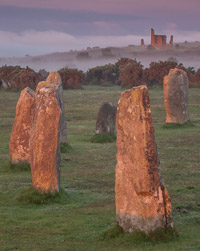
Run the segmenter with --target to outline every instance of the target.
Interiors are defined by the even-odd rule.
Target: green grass
[[[193,127],[195,126],[189,119],[189,121],[183,124],[173,123],[165,123],[162,127],[162,128],[167,129],[179,129]]]
[[[95,134],[91,137],[90,141],[94,143],[108,143],[115,142],[116,138],[116,135],[110,134]]]
[[[104,231],[102,234],[100,238],[102,240],[108,240],[118,238],[122,240],[124,243],[124,241],[129,242],[134,244],[137,243],[137,244],[147,242],[151,242],[155,243],[162,242],[167,242],[176,240],[178,237],[178,231],[174,228],[158,229],[149,233],[150,234],[144,234],[146,233],[140,231],[136,231],[128,233],[125,233],[122,228],[118,225],[117,224]]]
[[[30,172],[31,168],[30,169],[30,164],[28,163],[13,163],[10,161],[5,162],[2,166],[2,167],[4,171],[13,172],[13,173],[16,172]]]
[[[63,201],[66,201],[67,195],[67,194],[62,188],[59,192],[49,193],[41,193],[35,190],[35,189],[31,187],[21,192],[17,199],[20,203],[27,204],[32,204],[41,205],[55,203],[63,203]]]
[[[64,102],[67,121],[67,134],[72,150],[61,153],[61,186],[64,191],[58,197],[41,199],[41,195],[33,195],[35,191],[29,190],[31,185],[31,171],[16,170],[5,168],[5,163],[9,163],[9,138],[15,114],[16,103],[20,93],[0,91],[0,214],[0,250],[19,250],[25,251],[29,250],[40,251],[90,250],[117,251],[125,250],[144,251],[148,250],[163,251],[191,250],[195,251],[200,249],[200,241],[199,237],[200,227],[200,204],[199,200],[200,188],[200,171],[199,167],[200,159],[199,151],[200,141],[200,89],[194,88],[189,89],[189,104],[190,122],[196,126],[190,126],[171,129],[161,127],[165,122],[165,115],[163,90],[158,88],[149,89],[152,114],[161,172],[172,201],[173,215],[173,220],[179,235],[170,240],[161,234],[160,241],[146,240],[138,233],[123,235],[113,238],[108,237],[116,236],[118,230],[111,232],[102,239],[102,233],[109,229],[111,225],[116,225],[115,214],[115,200],[114,187],[116,159],[116,147],[115,142],[104,144],[96,144],[89,141],[94,134],[97,114],[102,101],[111,102],[116,106],[122,90],[120,87],[108,87],[84,86],[84,90],[64,90]],[[19,202],[20,196],[24,200]]]
[[[63,143],[63,141],[60,145],[60,152],[63,153],[67,153],[71,152],[73,148],[72,147],[69,143]]]

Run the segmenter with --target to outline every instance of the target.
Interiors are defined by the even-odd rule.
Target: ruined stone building
[[[159,48],[158,49],[170,47],[170,48],[173,47],[173,35],[171,35],[169,44],[167,44],[166,39],[167,41],[167,36],[165,35],[155,35],[154,30],[155,29],[151,29],[151,46],[155,48]]]

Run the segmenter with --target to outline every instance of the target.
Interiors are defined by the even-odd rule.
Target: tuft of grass
[[[148,235],[147,236],[147,241],[156,242],[166,242],[176,240],[179,236],[178,231],[174,228],[173,228],[167,227],[169,228],[162,229],[158,229],[152,232]]]
[[[158,229],[147,234],[141,231],[136,231],[128,233],[124,232],[124,231],[119,225],[115,225],[111,227],[103,232],[100,237],[100,240],[108,240],[117,238],[121,238],[123,241],[135,243],[152,242],[166,242],[176,240],[178,236],[178,231],[174,228],[172,228]]]
[[[72,151],[72,146],[68,143],[61,143],[60,146],[60,152],[63,153],[68,153]]]
[[[124,236],[125,233],[122,227],[121,227],[117,224],[115,225],[114,225],[109,228],[103,232],[100,236],[100,240],[107,240],[116,238]]]
[[[41,205],[55,203],[60,203],[58,204],[65,202],[68,196],[64,189],[60,189],[60,191],[59,192],[49,193],[51,192],[45,193],[39,192],[35,190],[35,189],[31,187],[21,192],[19,196],[17,198],[18,201],[23,204],[32,204]]]
[[[166,123],[163,125],[162,126],[163,129],[177,129],[186,128],[195,127],[195,126],[189,119],[189,121],[183,124],[173,123]]]
[[[13,163],[11,161],[4,163],[4,165],[3,166],[5,171],[20,172],[29,171],[31,170],[30,165],[29,163]]]
[[[92,143],[111,143],[115,141],[116,139],[116,135],[114,134],[94,134],[90,140]]]

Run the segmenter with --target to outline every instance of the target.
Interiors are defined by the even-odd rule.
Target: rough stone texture
[[[171,201],[166,189],[162,183],[159,173],[159,163],[156,148],[153,125],[152,121],[148,91],[146,86],[138,86],[122,93],[118,103],[116,123],[117,131],[117,160],[115,184],[116,214],[118,224],[127,232],[138,230],[148,233],[159,228],[164,228],[168,226],[172,226],[171,211]]]
[[[55,84],[59,86],[62,86],[62,81],[59,73],[57,72],[51,72],[48,76],[46,80],[46,82],[49,82]]]
[[[99,109],[98,115],[96,123],[96,131],[95,129],[96,134],[114,134],[115,130],[116,116],[116,105],[115,107],[112,103],[108,103],[104,102]]]
[[[171,69],[168,75],[164,77],[164,85],[163,83],[164,91],[164,100],[166,112],[166,123],[175,123],[182,124],[186,123],[189,119],[188,104],[188,78],[186,72],[180,69],[176,68],[175,69]]]
[[[30,145],[30,159],[32,178],[32,184],[35,189],[42,192],[50,192],[59,191],[60,185],[60,131],[61,111],[61,107],[59,93],[59,88],[57,85],[53,85],[47,82],[43,82],[37,90],[35,95],[35,99],[32,116],[31,132]]]
[[[169,47],[173,47],[173,36],[170,37],[170,41],[168,46],[166,42],[167,40],[167,36],[165,35],[155,35],[154,30],[155,29],[151,29],[151,46],[155,48],[160,49]]]
[[[29,143],[30,137],[31,115],[31,111],[33,106],[34,98],[34,92],[28,87],[21,91],[21,94],[16,107],[16,114],[15,118],[10,137],[9,145],[10,157],[12,163],[18,163],[29,162]]]
[[[67,143],[67,132],[66,117],[64,111],[63,93],[63,90],[61,77],[59,73],[57,72],[51,72],[48,76],[46,80],[46,81],[59,86],[59,94],[61,106],[61,124],[60,131],[61,129],[60,136],[60,142],[63,143]]]

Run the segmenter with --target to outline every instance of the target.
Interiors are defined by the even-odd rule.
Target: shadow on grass
[[[166,123],[163,125],[162,126],[163,129],[177,129],[188,128],[195,127],[195,125],[190,121],[187,122],[183,124],[171,123]]]
[[[18,202],[22,203],[23,204],[29,204],[42,205],[55,203],[62,204],[68,201],[68,194],[63,190],[65,189],[60,189],[60,191],[58,192],[50,193],[41,193],[37,191],[33,188],[32,187],[25,190],[20,193],[17,198]]]
[[[9,172],[28,172],[28,171],[30,172],[31,171],[30,164],[28,163],[13,163],[10,161],[6,162],[3,165],[3,170]]]
[[[118,225],[114,225],[102,233],[100,237],[100,240],[104,241],[105,240],[109,240],[117,238],[121,239],[121,241],[136,243],[151,242],[155,243],[158,242],[166,242],[176,240],[178,237],[178,233],[176,229],[174,228],[156,229],[158,230],[153,231],[147,235],[146,233],[140,231],[136,231],[128,233],[125,233],[123,229]]]
[[[111,143],[115,141],[116,139],[116,135],[114,134],[94,134],[90,140],[92,143]]]
[[[68,143],[60,143],[60,152],[63,153],[69,153],[73,150],[72,146]]]

